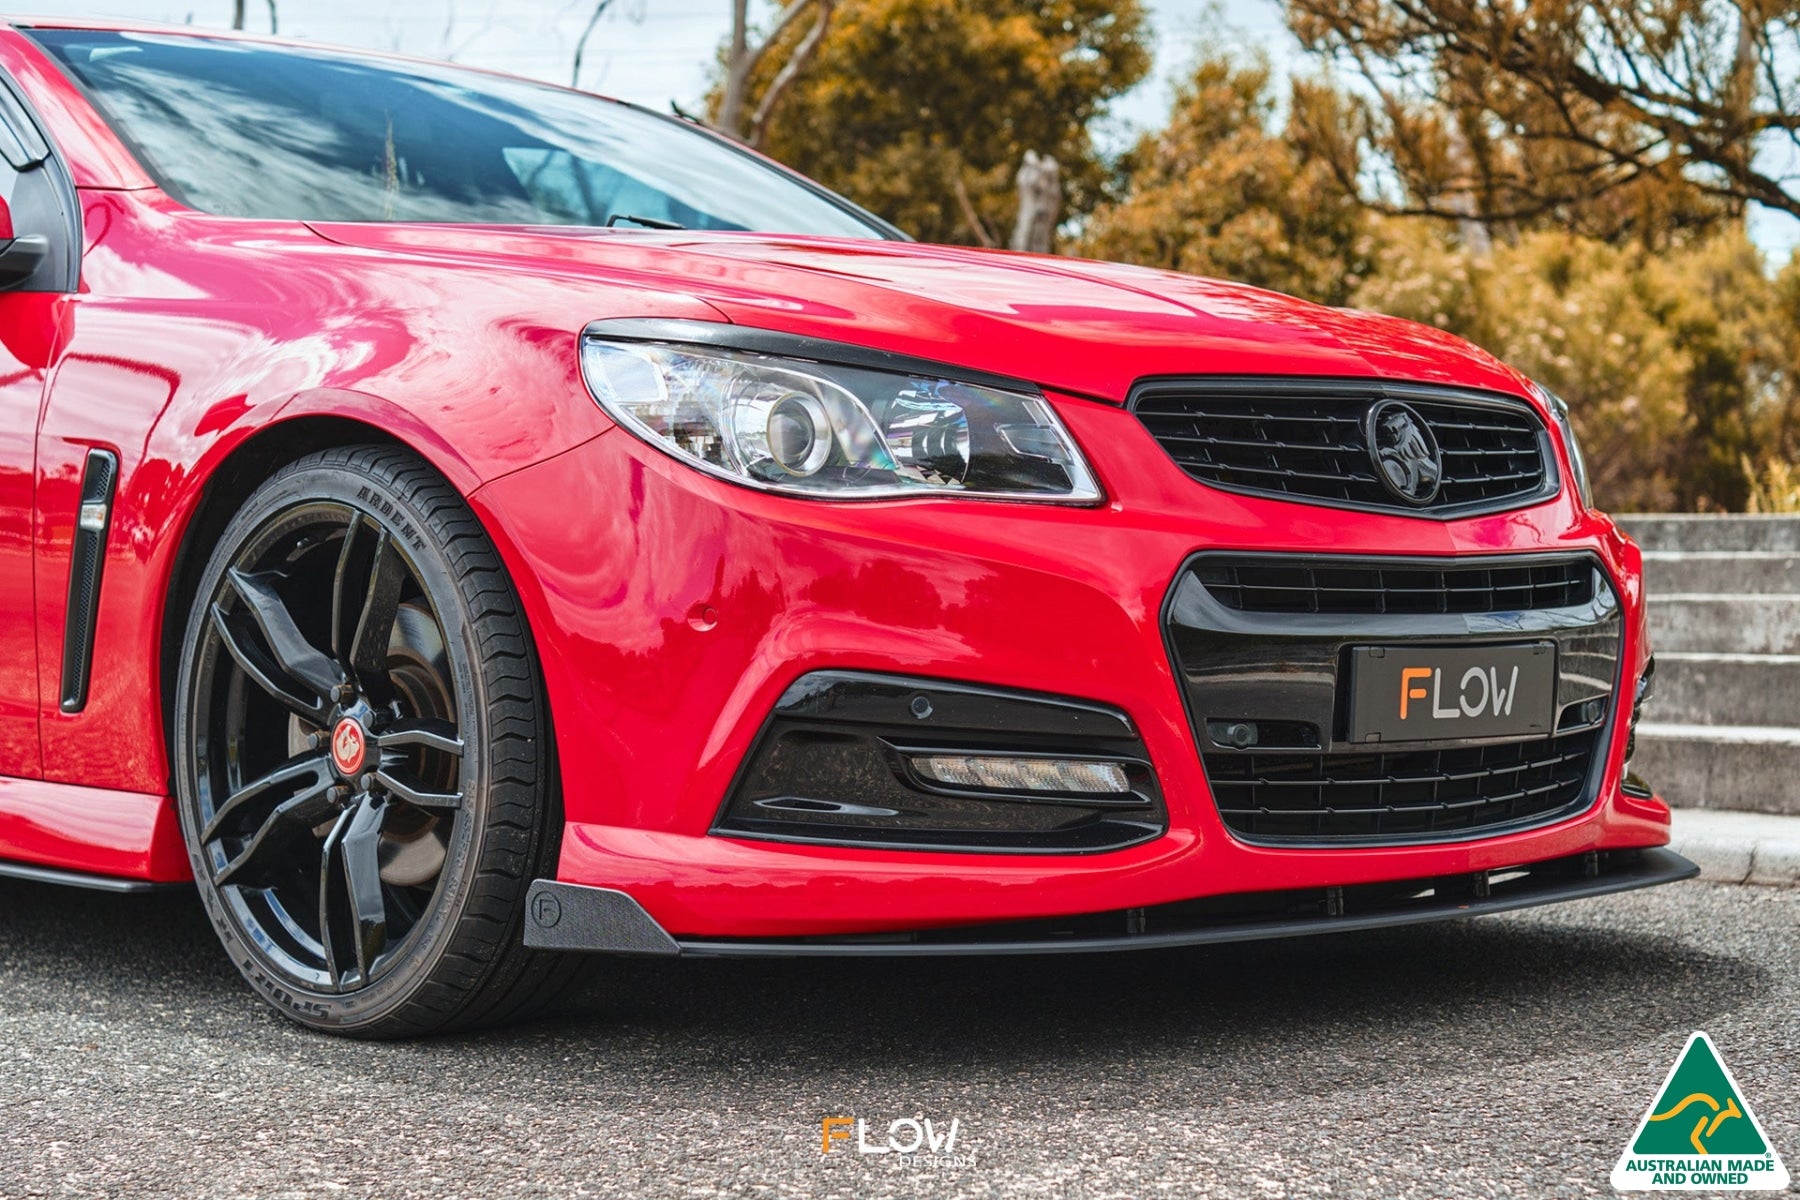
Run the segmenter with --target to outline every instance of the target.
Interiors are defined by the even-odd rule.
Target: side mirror
[[[0,292],[16,287],[30,279],[49,252],[49,240],[42,236],[16,237],[10,208],[4,199],[0,199]]]

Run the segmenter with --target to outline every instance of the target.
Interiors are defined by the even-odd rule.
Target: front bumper
[[[837,505],[760,494],[700,475],[617,430],[479,490],[472,501],[500,545],[532,619],[556,724],[566,823],[558,880],[624,892],[677,942],[834,937],[1155,909],[1213,897],[1466,877],[1598,852],[1662,846],[1669,838],[1666,806],[1623,791],[1624,721],[1609,724],[1591,797],[1579,810],[1532,827],[1456,841],[1329,846],[1255,844],[1227,830],[1210,791],[1161,614],[1182,565],[1201,552],[1430,557],[1589,553],[1610,579],[1620,610],[1619,673],[1629,687],[1646,660],[1637,550],[1608,523],[1561,496],[1528,509],[1452,522],[1352,512],[1218,492],[1195,483],[1170,462],[1129,413],[1106,404],[1051,397],[1107,489],[1109,503],[1088,510],[942,499]],[[775,843],[714,834],[720,808],[768,715],[795,680],[819,670],[905,675],[1078,698],[1129,713],[1161,787],[1169,831],[1143,843],[1093,854],[1002,854]]]

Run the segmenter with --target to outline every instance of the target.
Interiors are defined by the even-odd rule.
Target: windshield
[[[457,68],[196,36],[38,29],[31,35],[66,67],[174,197],[191,207],[218,215],[281,219],[689,228],[878,237],[885,231],[850,205],[682,122],[577,92]]]

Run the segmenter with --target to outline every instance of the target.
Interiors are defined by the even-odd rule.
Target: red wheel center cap
[[[331,741],[331,755],[336,768],[343,776],[353,776],[362,770],[365,761],[367,745],[365,731],[355,719],[347,717],[339,721],[334,730]]]

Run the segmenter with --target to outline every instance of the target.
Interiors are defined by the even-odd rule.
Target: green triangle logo
[[[1612,1175],[1613,1186],[1620,1190],[1782,1190],[1788,1186],[1789,1174],[1708,1035],[1694,1032],[1644,1115]]]
[[[1630,1149],[1636,1155],[1708,1154],[1755,1155],[1766,1153],[1769,1145],[1750,1118],[1711,1041],[1701,1034],[1691,1038],[1675,1069],[1652,1105],[1652,1110]]]

